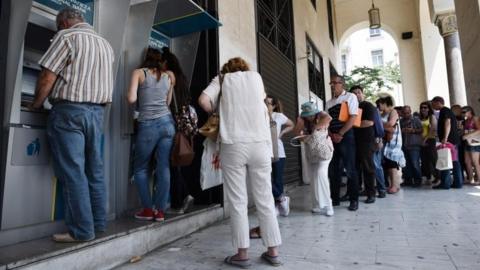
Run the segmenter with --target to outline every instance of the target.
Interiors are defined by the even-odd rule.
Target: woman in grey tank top
[[[137,109],[139,113],[138,122],[138,128],[135,141],[134,163],[133,167],[134,179],[137,186],[143,209],[135,214],[135,218],[142,220],[150,220],[163,221],[170,190],[170,154],[175,133],[175,124],[171,113],[169,109],[176,80],[174,73],[163,68],[164,64],[161,54],[158,50],[149,48],[141,68],[134,70],[132,76],[127,98],[130,104],[137,104]],[[149,186],[150,167],[152,156],[156,159],[155,165],[154,200],[152,198]]]

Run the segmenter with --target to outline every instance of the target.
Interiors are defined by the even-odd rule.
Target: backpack
[[[378,110],[374,110],[376,111],[374,115],[374,130],[375,138],[382,138],[386,135],[385,134],[383,123],[380,114]]]
[[[332,141],[327,132],[318,131],[314,131],[305,141],[306,145],[306,152],[307,158],[310,163],[317,163],[323,161],[329,160],[332,158],[334,149]]]
[[[177,130],[178,132],[182,132],[186,137],[191,139],[192,138],[198,133],[198,117],[196,111],[194,107],[190,105],[184,105],[180,107],[180,109],[175,113],[175,117],[177,126]]]

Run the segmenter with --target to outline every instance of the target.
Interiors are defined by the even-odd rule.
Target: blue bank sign
[[[152,28],[151,33],[149,40],[149,47],[155,48],[161,50],[162,47],[170,47],[170,38],[158,31]]]
[[[66,7],[74,8],[80,11],[83,15],[85,19],[89,24],[93,25],[94,13],[94,0],[33,0],[36,2],[52,9],[58,11]]]
[[[39,156],[40,154],[40,149],[41,143],[40,145],[40,140],[38,137],[36,138],[28,144],[27,149],[26,147],[26,152],[28,156]]]

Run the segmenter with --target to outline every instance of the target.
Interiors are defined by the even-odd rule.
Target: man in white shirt
[[[344,89],[345,85],[344,77],[337,75],[331,77],[330,85],[332,90],[333,97],[327,102],[326,107],[332,119],[329,129],[330,135],[334,144],[334,152],[332,160],[330,164],[331,199],[334,206],[340,205],[340,193],[341,181],[344,169],[345,169],[348,178],[347,187],[347,194],[350,201],[349,210],[354,211],[358,210],[358,197],[359,189],[358,176],[356,168],[355,155],[355,140],[352,128],[358,112],[358,98],[353,94],[348,92]],[[346,122],[341,122],[339,119],[341,104],[347,102],[349,118]]]

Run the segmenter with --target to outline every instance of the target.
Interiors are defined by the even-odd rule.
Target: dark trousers
[[[421,170],[420,165],[420,148],[406,148],[404,152],[406,160],[406,164],[404,177],[405,183],[418,185],[421,184],[422,178]]]
[[[375,165],[373,160],[374,148],[374,142],[367,142],[363,141],[356,144],[357,170],[358,168],[359,184],[361,181],[359,180],[363,178],[363,180],[365,191],[368,197],[375,197],[376,193],[375,186]]]
[[[452,162],[453,167],[452,171],[453,177],[453,182],[452,184],[452,179],[451,170],[444,170],[440,171],[441,184],[440,184],[443,188],[448,189],[451,187],[458,188],[462,188],[464,180],[463,172],[460,161],[458,160]],[[458,145],[456,145],[456,146],[458,150]]]
[[[436,143],[436,139],[427,139],[426,143],[421,149],[421,165],[422,175],[429,179],[433,176],[438,179],[438,174],[435,168],[437,159]]]
[[[272,192],[275,200],[279,200],[281,198],[284,191],[283,179],[283,175],[285,163],[286,158],[281,158],[277,161],[272,163]]]
[[[171,179],[170,190],[171,204],[171,208],[178,209],[182,207],[185,199],[190,193],[189,186],[188,188],[187,181],[190,167],[171,167],[171,175],[172,175]]]
[[[345,169],[348,180],[347,185],[347,190],[350,201],[358,201],[359,186],[357,170],[356,169],[355,141],[352,130],[346,133],[340,143],[334,143],[334,151],[329,170],[330,174],[331,197],[332,201],[337,202],[340,200],[340,195],[341,181],[344,169]]]

